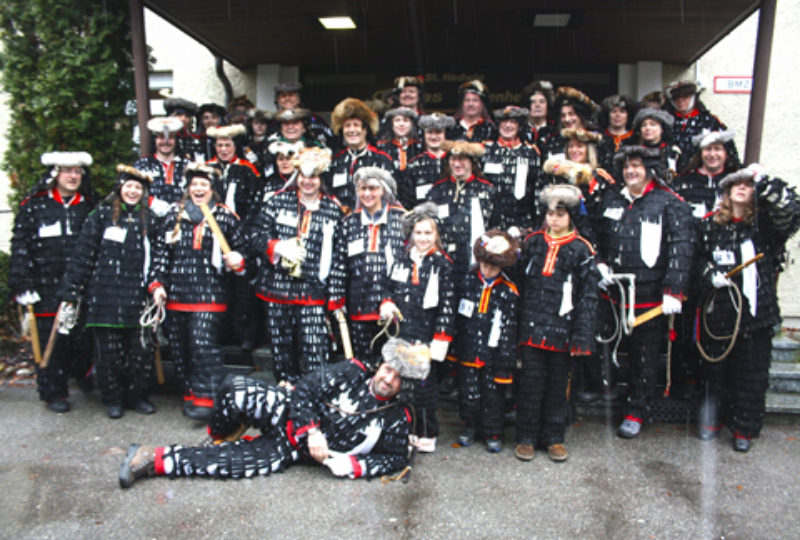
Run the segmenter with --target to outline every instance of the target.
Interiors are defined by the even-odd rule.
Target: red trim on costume
[[[205,226],[205,221],[201,221],[198,225],[194,226],[193,231],[193,249],[198,250],[202,249],[202,244]]]
[[[367,370],[363,363],[356,359],[357,358],[353,358],[349,361],[357,366],[363,371],[366,372]]]
[[[690,118],[698,116],[700,114],[698,109],[697,108],[693,108],[689,113],[681,113],[677,111],[673,112],[677,118]]]
[[[434,334],[432,339],[435,340],[445,341],[448,342],[452,342],[452,337],[443,332],[439,332],[439,333]]]
[[[500,147],[513,149],[519,146],[521,142],[519,137],[515,137],[512,141],[506,141],[498,136],[496,142]]]
[[[461,364],[462,365],[466,367],[478,368],[478,369],[483,367],[485,366],[485,362],[481,360],[480,359],[479,357],[475,357],[474,361],[470,362],[462,361]]]
[[[160,282],[156,281],[153,281],[148,287],[148,291],[151,295],[156,288],[163,287],[163,286]]]
[[[380,315],[377,313],[360,313],[358,314],[354,314],[350,316],[350,319],[354,321],[376,321],[380,320]]]
[[[55,317],[56,315],[56,313],[34,313],[35,317]]]
[[[640,309],[651,308],[659,306],[663,303],[659,301],[658,302],[638,303],[633,306],[636,309]],[[617,300],[612,298],[604,293],[600,293],[603,298],[608,300],[617,305],[620,302]],[[629,303],[624,305],[626,309],[630,307]]]
[[[328,303],[327,307],[328,311],[334,311],[343,307],[344,307],[345,303],[345,297],[334,300],[329,300]]]
[[[630,420],[638,423],[642,425],[643,421],[641,418],[628,414],[630,415],[626,415],[624,419],[626,420]]]
[[[315,300],[304,297],[298,299],[282,298],[277,298],[269,296],[265,296],[257,292],[256,296],[266,302],[288,305],[324,306],[326,302],[324,299]]]
[[[199,407],[210,408],[214,408],[214,403],[212,398],[200,397],[195,397],[193,401],[194,406]]]
[[[546,342],[547,338],[542,338],[541,342],[537,344],[533,342],[530,336],[527,342],[521,342],[520,345],[532,347],[550,351],[557,352],[565,352],[565,349],[560,349],[550,345],[547,345]]]
[[[277,239],[272,239],[268,241],[266,252],[266,253],[268,257],[273,263],[274,265],[275,261],[275,256],[274,251],[275,245],[281,240]]]
[[[577,231],[572,231],[571,233],[563,237],[553,239],[544,231],[544,238],[548,245],[548,249],[544,265],[542,269],[542,275],[547,276],[552,276],[558,256],[559,251],[561,246],[574,240],[577,235]]]
[[[213,303],[191,303],[169,302],[166,305],[166,310],[186,312],[225,312],[227,309],[227,304]]]
[[[354,477],[357,478],[362,477],[363,473],[362,469],[358,460],[355,456],[351,455],[350,458]]]
[[[286,424],[286,432],[287,438],[292,446],[295,448],[299,448],[299,443],[295,435],[294,426],[293,420],[288,420]]]
[[[511,384],[513,381],[511,376],[507,376],[509,377],[495,377],[494,382],[498,384]]]
[[[319,426],[319,423],[315,423],[312,421],[311,423],[296,430],[295,434],[299,437],[300,436],[304,434],[311,429],[312,429]]]
[[[368,252],[375,253],[378,251],[380,235],[380,225],[374,224],[370,224],[368,227]]]
[[[412,418],[410,413],[408,409],[404,407],[403,410],[406,416],[407,421],[408,423],[412,423]]]
[[[166,473],[164,468],[163,455],[166,447],[156,447],[154,454],[154,466],[156,475],[165,475]]]

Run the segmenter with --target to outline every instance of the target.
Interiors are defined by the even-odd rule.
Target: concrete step
[[[773,362],[770,368],[769,377],[769,390],[773,392],[782,393],[792,393],[800,395],[800,363],[790,362]]]
[[[768,392],[766,399],[766,413],[789,414],[796,415],[800,414],[800,395],[784,393]]]
[[[800,342],[785,336],[780,336],[773,339],[772,362],[793,363],[800,362]]]

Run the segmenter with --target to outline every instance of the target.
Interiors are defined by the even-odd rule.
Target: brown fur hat
[[[587,184],[593,178],[591,166],[587,164],[581,164],[570,160],[562,159],[551,159],[546,160],[543,166],[543,171],[548,174],[565,178],[571,183],[577,185]]]
[[[514,120],[518,122],[524,122],[528,117],[530,113],[528,108],[509,105],[501,109],[497,109],[493,111],[493,115],[496,121],[500,122],[504,120]]]
[[[554,88],[552,82],[545,80],[537,80],[532,82],[524,88],[523,93],[529,101],[530,97],[535,94],[540,93],[545,96],[549,107],[554,103]]]
[[[590,116],[596,114],[600,111],[600,106],[585,94],[575,88],[563,86],[565,87],[559,87],[556,93],[555,100],[558,107],[565,105],[572,105],[580,116]]]
[[[399,76],[394,79],[394,88],[397,90],[401,90],[406,87],[413,86],[418,88],[422,88],[424,81],[422,76]]]
[[[681,80],[670,83],[664,90],[664,94],[667,99],[672,100],[678,97],[693,95],[698,95],[703,92],[704,88],[695,81],[689,80]]]
[[[488,97],[489,89],[481,80],[476,79],[474,80],[468,81],[460,85],[458,92],[462,95],[469,92],[475,93],[479,95],[482,99],[486,99]]]
[[[575,139],[583,143],[596,144],[600,143],[602,140],[602,135],[596,132],[582,129],[568,128],[561,130],[562,137],[569,139]]]
[[[233,124],[226,126],[210,127],[206,132],[208,136],[217,139],[232,139],[238,136],[246,135],[246,129],[244,125],[240,124]]]
[[[477,159],[484,155],[485,151],[484,147],[480,143],[476,143],[460,140],[456,141],[444,140],[441,145],[441,149],[451,155],[462,155]]]
[[[473,253],[476,261],[487,263],[500,268],[506,268],[512,265],[517,259],[519,251],[519,246],[517,240],[510,236],[507,232],[497,229],[491,229],[476,239],[473,249]]]
[[[130,180],[135,180],[139,182],[144,186],[146,186],[153,181],[152,176],[131,166],[124,164],[119,164],[115,167],[118,174],[118,183],[123,184]]]
[[[278,112],[273,115],[273,119],[279,122],[283,122],[299,120],[303,120],[309,118],[311,114],[309,109],[301,108],[297,108],[295,109],[285,109]]]
[[[376,113],[371,109],[362,101],[356,98],[347,98],[337,104],[332,113],[331,120],[332,129],[335,134],[341,135],[343,125],[346,120],[354,118],[361,120],[365,126],[370,130],[373,135],[377,133],[379,126],[379,121]]]

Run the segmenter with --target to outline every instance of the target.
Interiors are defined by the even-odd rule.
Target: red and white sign
[[[752,76],[715,76],[713,79],[713,85],[714,93],[728,93],[749,94],[752,90]]]

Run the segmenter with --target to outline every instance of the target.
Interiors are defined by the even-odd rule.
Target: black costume
[[[477,428],[479,433],[488,438],[499,438],[502,434],[504,425],[503,410],[505,385],[512,383],[511,370],[516,367],[517,351],[517,331],[519,307],[519,293],[516,286],[502,273],[492,279],[485,278],[478,267],[467,274],[465,283],[459,285],[459,291],[455,303],[457,307],[455,353],[458,363],[459,414],[468,426]]]
[[[176,205],[164,219],[153,254],[148,290],[152,293],[158,286],[163,286],[168,294],[166,305],[170,347],[186,402],[200,408],[213,407],[213,398],[225,375],[219,341],[220,325],[224,312],[228,309],[222,255],[218,243],[199,209],[188,199],[183,206]],[[243,253],[244,240],[239,231],[239,219],[223,205],[211,202],[210,209],[231,249]]]
[[[167,163],[161,162],[155,154],[136,160],[133,167],[151,176],[153,180],[148,187],[151,197],[170,203],[178,202],[185,192],[187,184],[184,178],[184,169],[189,162],[179,155],[175,156],[171,162]]]
[[[401,218],[405,212],[400,206],[385,205],[372,217],[361,207],[346,217],[339,223],[336,235],[333,271],[337,278],[329,281],[329,297],[334,301],[343,303],[345,298],[354,355],[364,363],[368,369],[374,371],[381,361],[381,348],[386,338],[376,340],[373,346],[369,346],[378,332],[379,308],[384,293],[382,284],[396,260],[402,256],[405,240]]]
[[[710,212],[714,209],[718,196],[719,183],[721,179],[731,171],[724,170],[716,175],[711,175],[706,173],[699,168],[686,172],[674,178],[672,183],[672,187],[691,207],[692,214],[697,220],[701,220]]]
[[[396,398],[382,399],[372,393],[368,371],[357,361],[341,363],[301,378],[292,391],[242,376],[230,376],[224,383],[218,396],[218,406],[208,429],[212,437],[223,438],[237,430],[242,424],[260,429],[263,434],[251,440],[243,440],[204,447],[188,448],[181,446],[160,447],[156,449],[155,474],[174,476],[203,476],[215,478],[245,478],[282,471],[308,455],[307,440],[309,429],[316,427],[325,435],[330,451],[350,456],[353,472],[348,476],[372,478],[394,472],[406,466],[410,413]]]
[[[693,142],[694,137],[706,131],[718,132],[727,130],[726,126],[715,115],[711,114],[695,95],[696,105],[687,113],[677,112],[670,102],[665,103],[664,109],[675,117],[675,122],[672,128],[674,142],[680,150],[678,158],[676,171],[680,172],[684,170],[695,152],[696,148]],[[732,140],[724,145],[729,156],[738,163],[738,152]]]
[[[574,231],[562,237],[552,238],[543,228],[531,234],[526,238],[520,263],[524,268],[523,295],[519,333],[519,342],[521,346],[522,366],[517,402],[517,443],[522,444],[542,444],[546,446],[563,443],[566,429],[567,387],[572,362],[570,355],[582,356],[591,354],[594,349],[594,332],[597,307],[597,284],[599,276],[594,262],[594,251],[588,241]]]
[[[14,224],[8,274],[9,287],[14,297],[26,291],[36,291],[42,300],[34,304],[37,328],[42,352],[46,346],[60,301],[58,293],[64,270],[73,253],[78,234],[91,208],[91,204],[85,196],[79,192],[66,202],[55,187],[35,193],[21,202]],[[37,382],[40,399],[49,403],[68,397],[67,376],[71,375],[83,380],[87,375],[89,363],[89,353],[82,341],[80,332],[76,328],[70,336],[59,335],[57,344],[46,368],[37,368]]]
[[[465,140],[475,142],[481,142],[489,140],[495,140],[498,135],[497,127],[493,121],[481,118],[475,123],[468,127],[464,123],[462,119],[456,117],[456,123],[453,127],[446,129],[446,136],[447,140]]]
[[[777,178],[766,178],[756,184],[754,195],[756,211],[755,221],[750,223],[735,219],[723,224],[717,222],[717,213],[707,216],[700,225],[700,238],[696,260],[704,300],[712,290],[712,278],[716,272],[726,273],[759,253],[764,253],[764,258],[730,278],[742,292],[741,320],[735,345],[729,356],[715,364],[704,360],[702,367],[706,398],[721,415],[713,419],[723,422],[739,437],[748,439],[759,436],[762,427],[771,358],[773,327],[781,321],[776,288],[778,262],[786,242],[800,227],[800,202],[793,189]],[[725,287],[717,291],[705,314],[698,312],[698,317],[706,317],[709,331],[718,336],[729,335],[734,328],[736,312],[729,289]],[[709,354],[716,356],[721,354],[729,341],[713,341],[699,320],[698,339]],[[715,422],[707,428],[718,429]]]
[[[433,340],[451,342],[454,328],[454,313],[455,285],[452,270],[452,263],[444,253],[433,249],[425,254],[420,254],[412,247],[396,260],[389,275],[385,281],[384,301],[392,301],[403,315],[398,337],[407,341],[428,344]],[[438,433],[438,424],[436,416],[439,390],[435,370],[432,365],[429,375],[422,381],[408,380],[416,415],[416,434],[422,437],[436,437]]]
[[[460,283],[472,264],[472,248],[478,236],[485,232],[493,214],[496,189],[492,183],[473,174],[465,180],[457,180],[452,176],[436,182],[428,194],[428,200],[438,205],[438,215],[442,244],[454,263],[453,269],[456,281]]]
[[[410,209],[427,200],[428,193],[433,184],[442,177],[443,159],[447,154],[442,150],[438,156],[429,151],[425,151],[411,158],[405,173],[397,178],[398,190],[398,199],[404,207]]]
[[[355,152],[348,148],[344,148],[334,156],[327,171],[321,175],[323,183],[329,191],[334,194],[341,204],[349,208],[355,208],[356,199],[355,186],[353,182],[354,173],[361,167],[368,166],[374,166],[393,173],[393,166],[391,156],[371,145],[367,144],[361,151]]]
[[[118,200],[119,214],[114,220],[114,205],[103,205],[89,215],[82,228],[64,276],[61,295],[62,301],[75,303],[82,299],[87,305],[86,327],[93,329],[95,350],[95,370],[103,401],[107,405],[122,405],[124,399],[133,404],[147,399],[153,375],[153,362],[141,344],[139,318],[145,306],[146,294],[145,284],[150,260],[150,251],[158,233],[157,218],[141,203],[131,207]]]
[[[484,143],[485,150],[482,169],[486,180],[490,181],[496,188],[493,214],[490,219],[487,228],[499,228],[507,231],[512,225],[522,229],[535,226],[535,218],[532,214],[536,197],[541,188],[541,166],[538,148],[534,145],[519,141],[508,143],[501,139],[495,141],[488,141]]]
[[[256,282],[256,295],[266,303],[266,316],[273,353],[273,370],[277,381],[296,382],[302,375],[319,369],[329,362],[330,341],[325,322],[328,308],[335,309],[344,303],[344,298],[328,303],[327,286],[329,278],[336,279],[331,270],[336,226],[343,216],[341,205],[334,197],[319,194],[319,207],[311,211],[301,202],[298,191],[293,187],[281,191],[265,202],[259,215],[255,217],[249,239],[251,252],[265,253],[269,263],[261,265]],[[278,241],[299,238],[307,252],[307,257],[300,265],[300,277],[293,276],[273,249]]]

